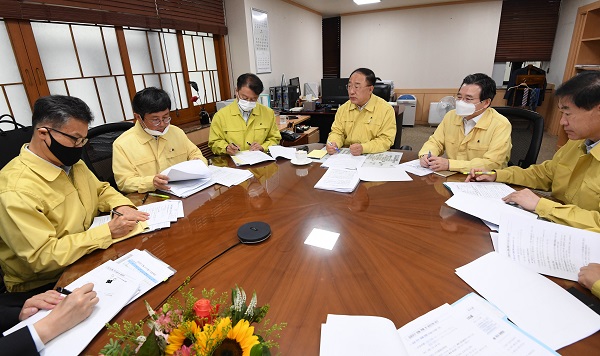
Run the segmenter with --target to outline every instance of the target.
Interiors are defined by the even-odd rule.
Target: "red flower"
[[[198,300],[194,303],[193,309],[195,314],[200,320],[199,326],[203,327],[204,323],[212,324],[212,319],[213,309],[211,305],[210,300],[202,298]]]
[[[191,102],[196,102],[198,100],[198,96],[192,96],[191,100],[193,101]]]

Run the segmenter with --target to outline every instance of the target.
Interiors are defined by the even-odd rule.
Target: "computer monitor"
[[[374,87],[373,94],[387,101],[391,100],[392,91],[392,87],[389,83],[379,82],[375,82]]]
[[[345,104],[344,103],[349,100],[349,94],[348,96],[347,86],[349,78],[323,78],[321,81],[321,94],[322,92],[321,102],[322,104],[337,105]]]

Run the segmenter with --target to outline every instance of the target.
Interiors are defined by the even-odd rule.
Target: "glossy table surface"
[[[375,315],[390,318],[398,328],[444,303],[453,303],[473,290],[454,273],[456,269],[493,250],[488,231],[481,221],[446,206],[443,202],[451,196],[441,183],[447,180],[463,180],[463,174],[445,178],[435,175],[414,178],[412,182],[361,183],[353,193],[347,194],[313,189],[325,170],[317,163],[295,167],[287,160],[281,159],[276,162],[249,167],[255,177],[232,188],[213,186],[184,200],[185,216],[168,229],[138,236],[90,254],[66,270],[58,284],[65,285],[105,261],[116,258],[135,248],[148,250],[177,270],[176,274],[121,311],[112,321],[138,321],[147,315],[142,299],[157,309],[188,276],[192,276],[190,285],[198,290],[215,288],[219,294],[238,284],[248,292],[257,291],[259,305],[271,304],[268,316],[271,322],[288,322],[279,340],[281,355],[318,355],[321,325],[329,314]],[[252,221],[265,221],[271,226],[272,236],[265,242],[254,245],[238,244],[237,227]],[[341,233],[332,251],[303,244],[313,227]],[[595,354],[600,348],[600,333],[558,351],[565,355]],[[108,333],[103,329],[86,349],[85,354],[96,354],[108,342]],[[563,287],[575,286],[583,290],[576,282],[553,279]],[[212,161],[218,165],[230,163],[228,158],[218,157]],[[404,152],[403,161],[416,158],[416,152]],[[139,204],[141,196],[134,193],[132,201]]]

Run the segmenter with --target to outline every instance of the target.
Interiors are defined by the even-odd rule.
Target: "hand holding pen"
[[[247,144],[249,148],[250,151],[264,151],[264,149],[261,145],[256,142],[250,143],[251,142],[247,142]]]
[[[124,236],[130,232],[135,228],[139,221],[145,221],[149,219],[149,214],[132,208],[128,206],[121,206],[112,210],[111,211],[111,220],[107,223],[113,239],[119,238]]]
[[[336,153],[340,153],[340,150],[335,142],[330,142],[328,141],[326,145],[327,154],[332,155]]]
[[[464,182],[469,182],[473,181],[480,182],[494,182],[496,179],[496,172],[487,170],[484,168],[473,168],[468,172],[461,172],[464,174],[468,174]]]
[[[240,148],[236,143],[232,142],[227,145],[226,150],[227,154],[228,154],[231,156],[235,155],[238,152],[242,150]]]

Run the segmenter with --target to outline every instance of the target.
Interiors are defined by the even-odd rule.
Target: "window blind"
[[[81,0],[39,0],[35,1],[11,0],[0,0],[0,17],[13,19],[62,21],[83,23],[102,24],[148,28],[165,28],[213,33],[223,35],[227,34],[223,4],[223,0]]]
[[[495,58],[495,62],[530,61],[550,61],[554,40],[559,16],[560,0],[505,0],[503,3]]]

